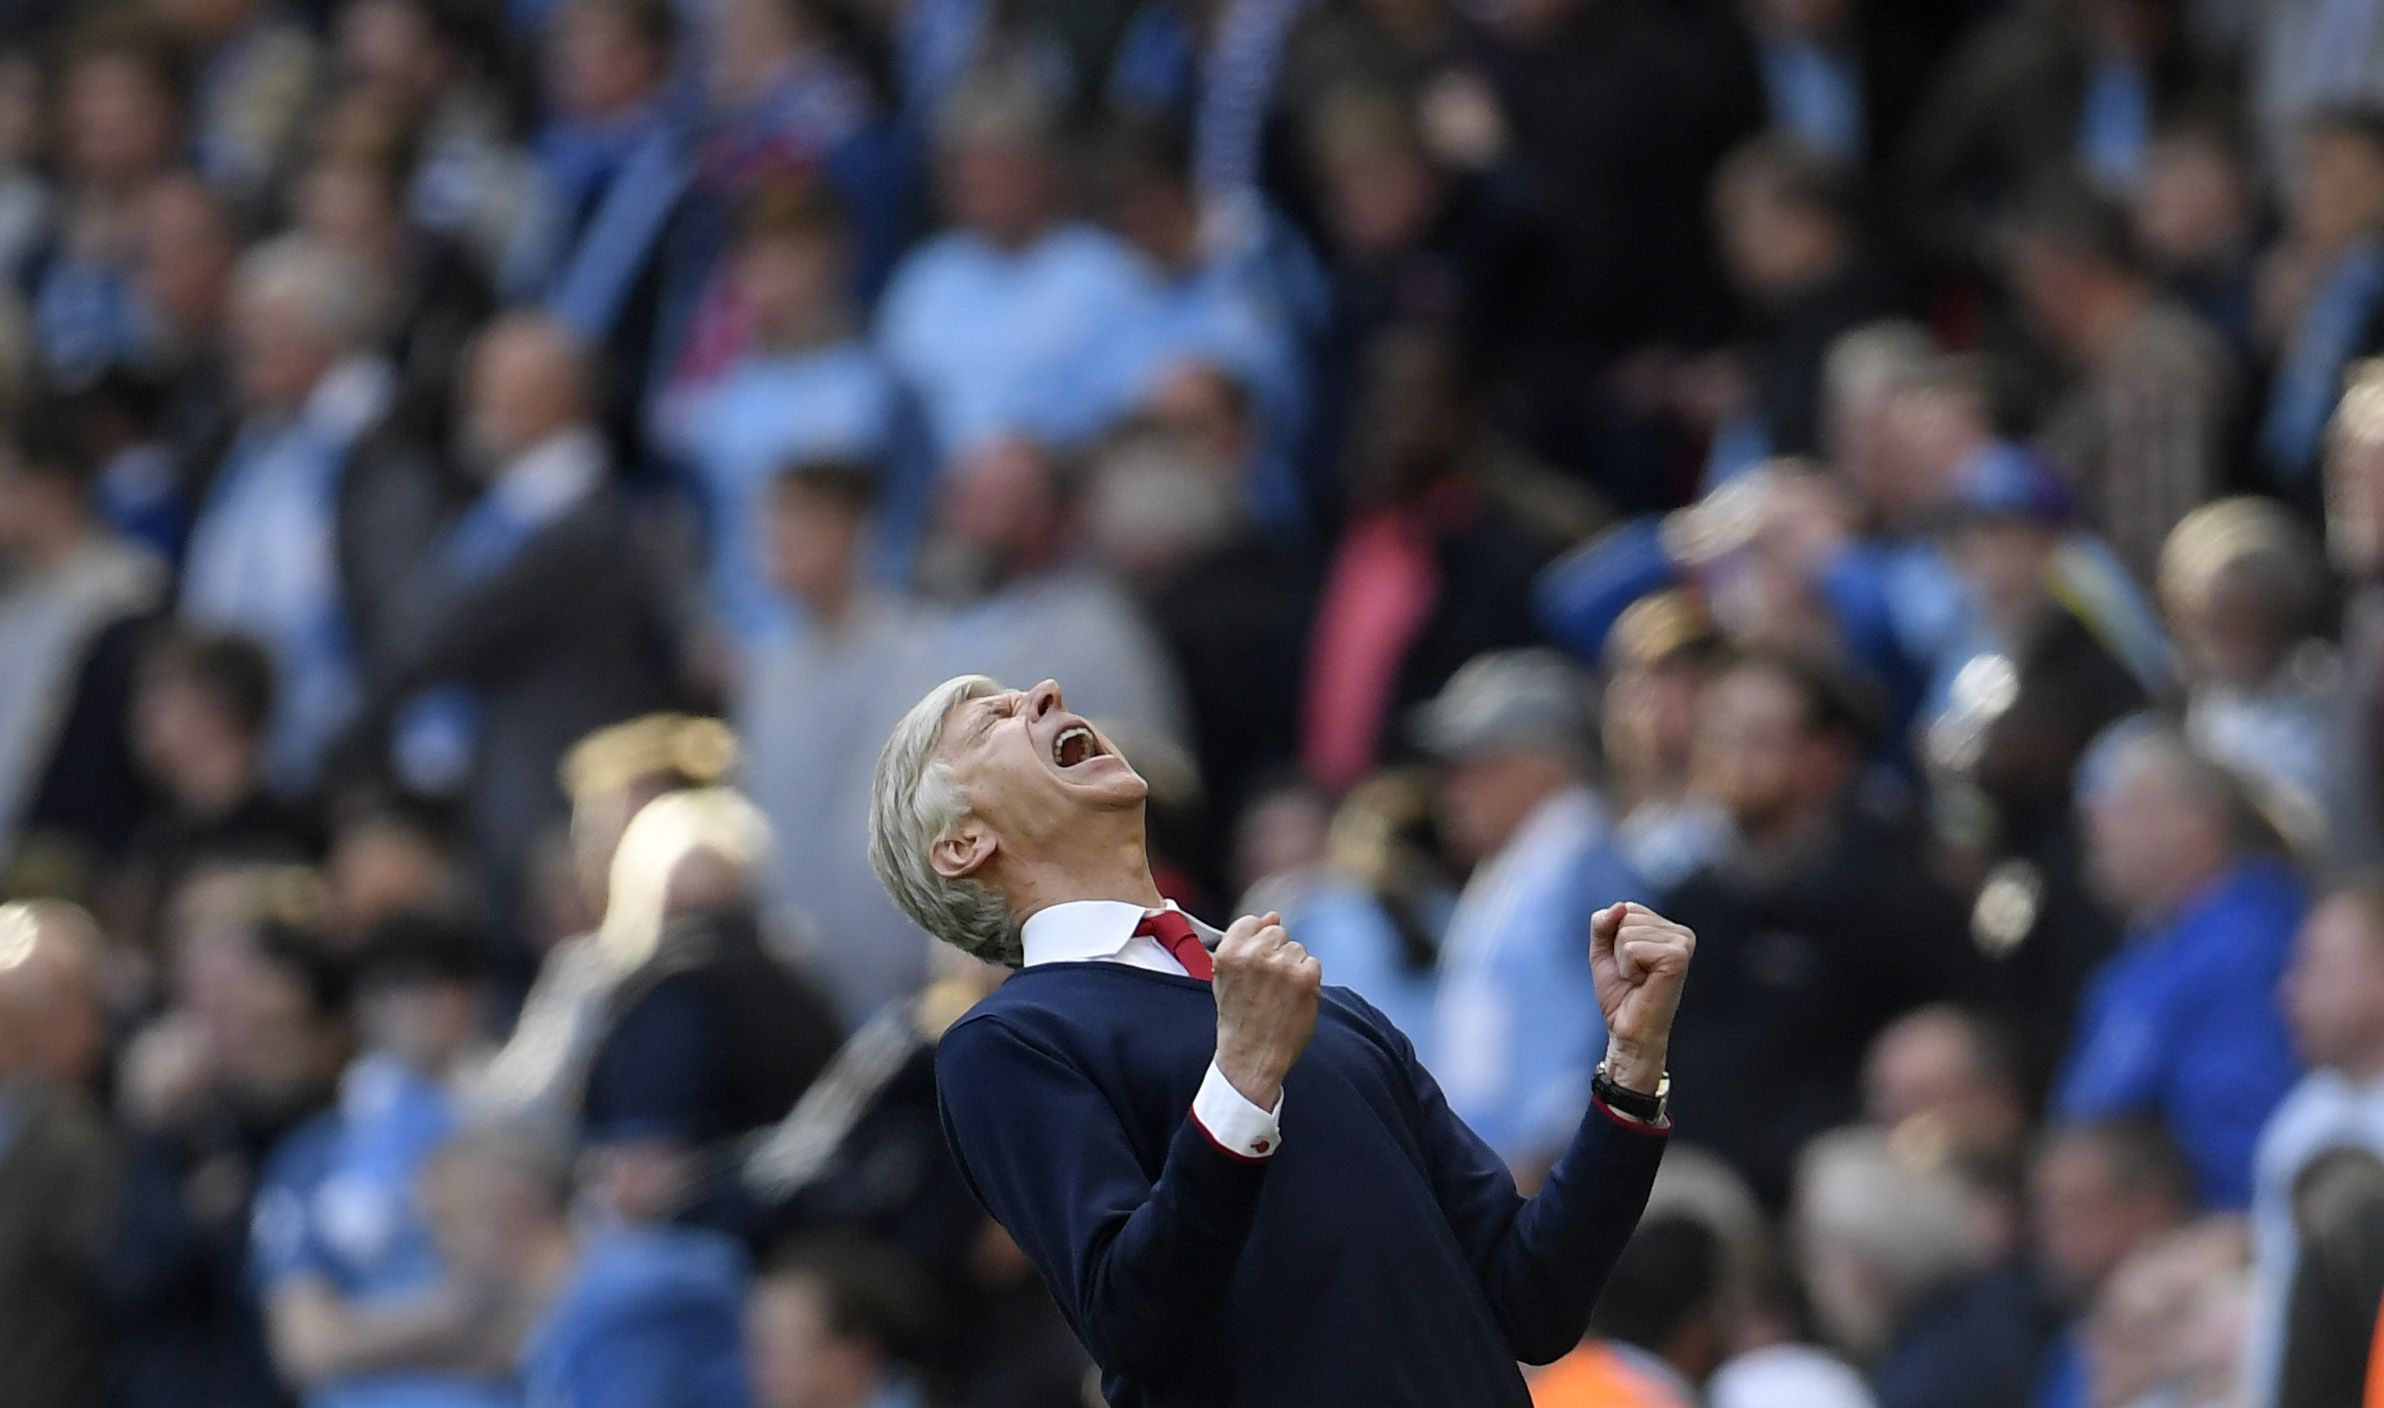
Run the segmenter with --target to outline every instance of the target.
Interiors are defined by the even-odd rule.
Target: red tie
[[[1190,976],[1205,982],[1213,979],[1213,960],[1189,918],[1179,910],[1165,909],[1144,915],[1134,934],[1154,938],[1181,964]]]

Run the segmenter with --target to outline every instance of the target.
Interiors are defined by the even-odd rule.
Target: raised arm
[[[1537,1194],[1525,1201],[1499,1157],[1450,1111],[1438,1087],[1401,1038],[1401,1050],[1416,1086],[1418,1131],[1444,1215],[1469,1255],[1490,1305],[1518,1360],[1540,1364],[1559,1358],[1579,1341],[1607,1276],[1638,1221],[1659,1165],[1669,1126],[1636,1121],[1596,1099]],[[1592,970],[1608,1032],[1607,1074],[1623,1090],[1653,1095],[1663,1075],[1669,1031],[1695,940],[1688,930],[1632,903],[1599,910],[1592,923]]]
[[[937,1059],[942,1117],[965,1177],[981,1202],[1027,1254],[1103,1370],[1161,1385],[1212,1351],[1219,1334],[1217,1315],[1255,1218],[1269,1159],[1230,1149],[1191,1112],[1177,1125],[1156,1180],[1146,1176],[1116,1112],[1088,1072],[996,1015],[962,1022],[944,1036]],[[1279,1108],[1281,1082],[1313,1033],[1320,980],[1316,963],[1269,917],[1238,922],[1215,953],[1219,1033],[1212,1078],[1230,1082],[1235,1098],[1264,1111]]]

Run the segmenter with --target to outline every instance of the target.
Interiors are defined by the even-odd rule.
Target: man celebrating
[[[937,1060],[944,1124],[970,1186],[1033,1261],[1102,1371],[1114,1408],[1196,1405],[1528,1408],[1517,1361],[1552,1362],[1579,1341],[1600,1287],[1641,1212],[1665,1143],[1666,1042],[1694,942],[1689,932],[1634,904],[1598,912],[1588,944],[1609,1043],[1590,1112],[1535,1198],[1523,1200],[1498,1156],[1454,1116],[1405,1037],[1354,993],[1320,987],[1320,968],[1271,915],[1239,919],[1222,936],[1162,901],[1144,847],[1144,781],[1097,729],[1067,711],[1052,681],[1021,693],[974,675],[939,685],[898,724],[878,763],[871,821],[873,865],[899,905],[932,934],[977,957],[1025,969],[946,1033]]]

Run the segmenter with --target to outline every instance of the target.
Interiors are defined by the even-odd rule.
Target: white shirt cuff
[[[1262,1161],[1271,1157],[1280,1144],[1279,1119],[1283,1103],[1280,1093],[1272,1111],[1261,1109],[1241,1094],[1213,1061],[1191,1105],[1191,1119],[1221,1152],[1246,1161]]]

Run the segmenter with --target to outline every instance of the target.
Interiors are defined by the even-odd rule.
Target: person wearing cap
[[[1589,1102],[1592,1076],[1604,1043],[1593,977],[1580,955],[1595,912],[1633,893],[1639,884],[1617,850],[1604,807],[1586,780],[1594,734],[1587,680],[1555,651],[1521,650],[1482,655],[1462,668],[1416,716],[1417,741],[1439,761],[1438,806],[1456,859],[1473,867],[1443,941],[1434,1021],[1437,1074],[1453,1111],[1522,1175],[1537,1176],[1560,1151]]]
[[[1924,768],[1935,791],[1939,837],[1983,875],[1971,922],[1971,939],[1994,960],[1996,1015],[2018,1039],[2026,1085],[2040,1091],[2049,1080],[2085,978],[2118,942],[2118,928],[2087,882],[2070,782],[2083,755],[2105,727],[2145,705],[2145,693],[2087,613],[2059,588],[2058,562],[2075,527],[2071,495],[2049,462],[2019,447],[1991,446],[1968,463],[1942,520],[1940,542],[1979,610],[1982,629],[1978,652],[1954,678],[1945,707],[1926,733]]]
[[[1457,1116],[1403,1034],[1347,989],[1323,987],[1318,965],[1272,914],[1240,918],[1221,934],[1162,899],[1150,868],[1143,778],[1101,731],[1068,710],[1055,681],[1012,691],[983,676],[960,676],[929,692],[898,724],[877,766],[871,856],[883,883],[921,927],[965,953],[1019,970],[946,1032],[936,1052],[941,1119],[966,1183],[1023,1251],[1102,1370],[1107,1401],[1142,1408],[1449,1408],[1528,1408],[1518,1361],[1549,1363],[1572,1349],[1650,1191],[1668,1129],[1666,1051],[1695,936],[1639,904],[1609,904],[1578,937],[1609,1037],[1588,1110],[1538,1193],[1526,1201],[1501,1158]]]

